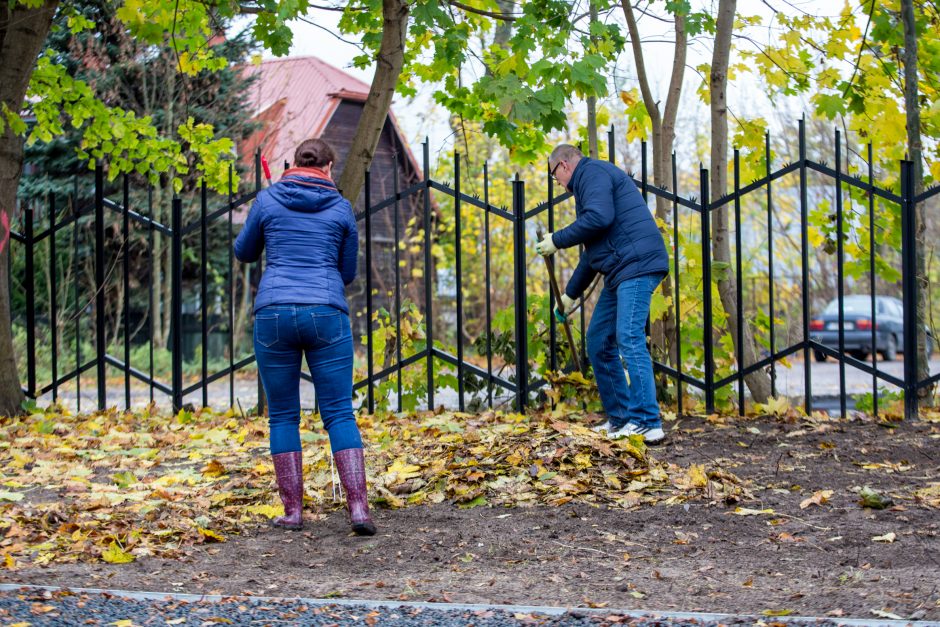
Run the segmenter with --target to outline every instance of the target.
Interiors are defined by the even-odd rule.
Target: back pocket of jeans
[[[269,315],[256,316],[255,321],[255,338],[258,343],[267,348],[276,344],[279,338],[278,331],[278,318],[277,314]]]
[[[336,342],[351,334],[350,327],[347,316],[342,312],[337,310],[335,313],[321,314],[311,314],[315,327],[318,341],[330,343]]]

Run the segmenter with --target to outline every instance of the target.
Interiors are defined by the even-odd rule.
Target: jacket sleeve
[[[346,231],[341,246],[339,258],[339,269],[344,285],[348,285],[356,278],[358,267],[358,232],[355,217],[350,208]]]
[[[590,264],[585,255],[580,256],[579,263],[572,275],[564,291],[570,298],[575,299],[579,298],[597,274],[597,272],[590,267]]]
[[[264,238],[262,222],[263,204],[259,197],[252,205],[247,219],[234,244],[234,256],[243,263],[255,262],[259,259],[264,248]]]
[[[588,163],[580,178],[578,194],[582,209],[580,214],[572,224],[552,234],[552,240],[557,248],[567,248],[594,240],[606,231],[614,223],[615,213],[613,194],[613,178],[601,168]]]

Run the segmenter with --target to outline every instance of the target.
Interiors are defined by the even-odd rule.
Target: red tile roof
[[[367,98],[370,88],[368,84],[315,57],[309,56],[267,60],[258,65],[247,66],[245,71],[249,75],[259,75],[252,85],[248,103],[253,108],[254,118],[262,122],[264,126],[241,144],[240,151],[247,165],[253,165],[253,156],[258,147],[270,165],[273,179],[277,180],[283,171],[285,161],[292,161],[294,149],[302,140],[320,136],[341,101],[346,100],[362,102]],[[402,142],[417,173],[422,171],[411,152],[406,139],[402,137]],[[391,111],[390,117],[397,134],[402,135]]]

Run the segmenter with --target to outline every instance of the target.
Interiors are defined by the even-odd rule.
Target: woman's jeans
[[[651,357],[646,344],[646,327],[652,294],[663,278],[664,274],[652,274],[625,280],[614,289],[604,288],[595,307],[586,336],[587,351],[593,368],[602,403],[613,427],[618,429],[629,421],[640,427],[661,427],[660,409],[657,400]],[[624,364],[629,378],[629,382],[624,374]]]
[[[314,384],[323,423],[329,435],[333,453],[346,449],[363,447],[352,408],[353,346],[350,322],[347,314],[329,305],[269,305],[256,312],[254,326],[254,346],[260,374],[268,402],[271,454],[301,451],[299,432],[300,410],[299,383],[302,357],[305,356]]]

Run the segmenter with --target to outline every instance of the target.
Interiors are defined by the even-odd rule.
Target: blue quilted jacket
[[[357,271],[358,237],[355,218],[350,204],[338,191],[335,185],[322,171],[309,168],[294,168],[287,171],[279,182],[260,192],[252,206],[247,220],[234,245],[234,254],[241,262],[255,262],[266,247],[266,264],[254,305],[254,312],[270,304],[330,305],[349,314],[344,288],[355,279]]]
[[[605,276],[605,287],[616,288],[622,281],[649,274],[668,274],[669,260],[664,241],[651,212],[633,181],[619,168],[608,162],[583,157],[575,168],[568,186],[576,200],[576,220],[568,226],[553,233],[552,240],[559,249],[584,244],[585,249],[565,291],[570,298],[579,298],[598,272]]]

